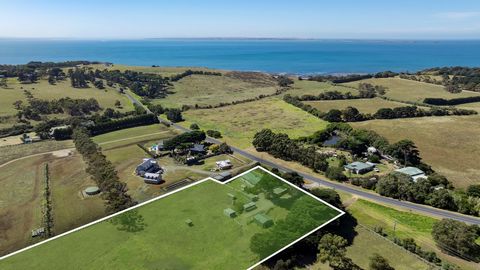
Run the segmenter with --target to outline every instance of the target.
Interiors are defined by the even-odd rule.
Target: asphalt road
[[[435,208],[424,205],[412,203],[410,202],[397,200],[392,198],[382,196],[358,189],[348,185],[349,184],[344,184],[330,181],[308,174],[296,171],[298,174],[310,181],[315,182],[323,186],[348,193],[371,200],[384,204],[400,207],[417,212],[440,218],[445,218],[452,219],[472,224],[480,225],[480,218],[464,215],[458,213]],[[271,167],[275,167],[284,172],[288,172],[292,170],[284,166],[258,157],[238,148],[230,146],[233,151],[242,155],[252,160]],[[185,132],[191,131],[188,129],[173,123],[168,123],[178,129]],[[221,143],[220,141],[212,138],[207,138],[207,141],[214,143]]]

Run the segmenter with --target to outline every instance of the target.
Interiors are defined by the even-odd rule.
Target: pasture
[[[315,217],[316,223],[302,229],[298,237],[317,227],[338,215],[337,211],[296,189],[289,186],[280,180],[258,169],[251,172],[278,182],[278,187],[288,187],[291,198],[271,200],[260,194],[256,209],[248,212],[238,212],[235,218],[224,215],[224,209],[232,206],[232,200],[227,194],[232,193],[240,200],[245,200],[249,197],[244,191],[238,190],[239,184],[234,182],[243,181],[238,178],[227,184],[220,184],[210,179],[105,221],[101,222],[0,261],[0,268],[5,269],[59,269],[66,265],[75,265],[75,269],[155,269],[160,265],[165,269],[245,269],[264,258],[250,251],[250,239],[254,234],[271,230],[290,213],[296,213],[295,203],[301,201],[316,205],[308,215]],[[259,213],[265,213],[275,222],[271,228],[264,228],[253,222],[253,216]],[[272,253],[282,247],[273,245]],[[279,202],[288,199],[288,204]]]
[[[72,148],[75,146],[71,140],[61,141],[47,140],[45,141],[37,142],[33,144],[10,145],[6,146],[0,147],[0,169],[3,164],[12,160],[40,154],[47,152],[51,152],[68,148]],[[3,138],[2,140],[8,140],[8,138]]]
[[[475,96],[479,96],[480,93],[467,92],[465,91],[455,94],[450,93],[445,90],[443,86],[433,84],[398,78],[375,78],[346,83],[342,85],[357,87],[359,83],[369,83],[375,85],[379,85],[387,87],[385,97],[400,101],[423,103],[424,98],[441,98],[448,99],[466,97]]]
[[[288,134],[293,138],[309,135],[326,127],[327,122],[317,118],[277,98],[269,98],[256,101],[219,108],[213,109],[191,110],[184,113],[185,122],[179,123],[185,127],[189,127],[191,123],[197,123],[201,129],[206,130],[210,129],[220,131],[224,138],[222,139],[229,144],[243,148],[250,147],[255,133],[265,128],[269,128],[276,132],[283,132]]]
[[[275,93],[277,89],[277,82],[271,76],[261,73],[255,73],[229,72],[222,76],[202,75],[193,75],[185,77],[178,81],[173,83],[173,87],[169,90],[173,92],[165,98],[155,100],[154,103],[162,104],[165,107],[181,107],[185,105],[193,106],[197,105],[202,106],[217,105],[221,103],[228,103],[255,98],[262,94],[267,95]]]
[[[399,107],[408,106],[408,104],[386,100],[379,98],[373,98],[371,99],[363,99],[341,100],[335,100],[313,101],[304,101],[305,104],[308,104],[317,109],[321,111],[326,112],[332,109],[337,109],[342,110],[348,107],[354,107],[358,109],[362,113],[367,113],[372,114],[377,113],[378,109],[385,108],[394,108]]]
[[[2,97],[0,100],[0,116],[11,115],[15,114],[17,112],[13,106],[13,102],[20,100],[26,103],[27,101],[23,91],[26,90],[30,91],[35,98],[50,100],[68,97],[75,99],[82,99],[95,98],[103,109],[108,108],[115,108],[114,104],[116,100],[119,100],[122,106],[121,111],[126,111],[133,110],[133,106],[126,96],[119,93],[117,89],[105,85],[105,89],[101,90],[91,86],[90,88],[80,89],[72,87],[69,79],[58,82],[54,85],[49,84],[47,80],[41,78],[37,83],[31,84],[22,84],[15,79],[9,79],[7,89],[0,88],[0,96]]]
[[[391,142],[395,142],[402,139],[409,139],[413,140],[420,150],[421,156],[425,162],[431,165],[435,170],[444,175],[457,187],[465,187],[471,184],[476,184],[480,183],[480,169],[478,165],[478,158],[480,154],[480,145],[478,139],[480,136],[480,116],[451,116],[447,117],[432,117],[405,119],[383,120],[375,120],[363,122],[351,123],[353,127],[373,130],[384,136]]]
[[[436,219],[424,215],[416,214],[411,212],[388,207],[382,205],[359,199],[347,208],[349,213],[351,213],[358,223],[370,229],[379,226],[383,227],[385,232],[391,237],[395,235],[400,238],[414,238],[417,244],[421,246],[423,249],[436,252],[438,257],[451,263],[453,263],[461,267],[461,269],[477,269],[478,265],[472,262],[465,261],[458,258],[447,255],[441,252],[436,245],[431,235],[431,232]],[[402,250],[402,255],[406,253]],[[402,259],[399,256],[398,260]]]
[[[353,87],[349,87],[339,84],[334,84],[327,82],[322,82],[303,80],[294,79],[294,83],[290,90],[285,93],[293,96],[312,95],[318,95],[321,93],[329,91],[337,91],[343,93],[349,92],[355,95],[358,91]]]

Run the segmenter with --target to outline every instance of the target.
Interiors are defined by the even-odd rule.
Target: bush
[[[190,125],[190,129],[193,130],[198,130],[201,128],[197,125],[199,124],[194,123]]]
[[[218,138],[222,138],[222,136],[220,132],[219,131],[211,130],[207,130],[206,133],[209,137]]]

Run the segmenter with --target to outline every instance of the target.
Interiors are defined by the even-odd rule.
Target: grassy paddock
[[[292,205],[272,201],[261,196],[257,204],[258,208],[250,212],[242,213],[233,219],[224,215],[223,210],[231,206],[231,200],[226,193],[234,193],[240,201],[245,196],[234,183],[241,180],[238,179],[224,186],[210,180],[186,189],[129,212],[123,215],[130,217],[129,221],[114,223],[106,221],[94,225],[14,256],[0,262],[1,269],[50,269],[61,268],[66,265],[75,265],[75,269],[154,269],[160,265],[166,269],[245,269],[261,259],[249,249],[250,239],[255,233],[267,231],[251,220],[255,214],[265,212],[276,222],[284,218],[290,211]],[[318,223],[312,226],[319,226],[339,213],[305,194],[299,192],[299,197],[293,197],[295,201],[301,199],[321,204],[314,215],[318,218]],[[185,222],[189,218],[193,225],[189,227]],[[287,185],[279,180],[279,186]]]
[[[27,144],[15,145],[0,147],[0,166],[7,162],[15,159],[37,154],[53,151],[69,148],[73,148],[74,146],[71,140],[64,141],[60,141],[46,140],[48,141],[43,141],[32,144]]]
[[[455,264],[461,267],[461,269],[469,269],[473,270],[478,268],[477,264],[444,254],[437,248],[431,234],[433,224],[437,221],[434,218],[406,211],[398,210],[367,201],[359,199],[348,207],[348,211],[356,218],[359,223],[369,228],[377,226],[382,226],[388,234],[390,236],[396,235],[397,237],[404,238],[410,237],[415,239],[415,242],[427,250],[435,251],[441,259]]]
[[[270,76],[259,73],[246,73],[250,74],[247,78],[236,75],[242,73],[228,73],[223,76],[197,75],[192,75],[184,78],[176,82],[171,90],[173,93],[162,99],[158,99],[154,101],[168,107],[180,107],[183,105],[195,106],[197,104],[201,106],[216,105],[222,103],[227,103],[254,98],[262,94],[267,95],[275,93],[277,88],[277,83]]]
[[[328,91],[338,91],[344,93],[350,92],[355,95],[358,91],[355,89],[341,85],[336,85],[326,82],[320,82],[304,80],[299,80],[295,79],[292,88],[285,93],[293,96],[312,95],[318,95],[321,93]]]
[[[197,123],[201,129],[207,130],[211,129],[220,131],[227,143],[244,148],[250,147],[254,134],[264,128],[269,128],[276,132],[284,132],[295,138],[296,137],[309,135],[314,132],[325,128],[328,123],[276,98],[270,98],[257,101],[214,109],[188,111],[183,114],[187,121],[180,124],[188,127],[192,123]]]
[[[448,99],[464,97],[476,96],[480,95],[480,93],[466,92],[455,94],[450,93],[445,90],[443,86],[404,79],[396,78],[373,78],[364,80],[346,83],[343,85],[357,87],[359,83],[370,83],[374,85],[381,85],[388,88],[386,92],[385,96],[391,99],[411,102],[423,103],[424,98],[443,98]]]
[[[478,139],[480,136],[480,116],[453,116],[449,117],[435,117],[408,119],[380,120],[352,123],[355,128],[373,129],[393,142],[403,139],[410,139],[414,141],[419,148],[422,158],[436,170],[440,173],[446,176],[458,187],[465,187],[471,184],[480,183],[480,170],[478,164],[478,158],[480,154],[480,145]]]

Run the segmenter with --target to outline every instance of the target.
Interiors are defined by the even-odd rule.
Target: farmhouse
[[[415,167],[407,167],[403,168],[395,170],[397,172],[410,176],[415,183],[418,179],[419,178],[426,178],[426,177],[425,173],[421,170]]]
[[[195,144],[189,149],[191,154],[204,154],[206,153],[205,146],[201,144]]]
[[[364,174],[373,170],[375,166],[375,165],[357,161],[346,165],[344,167],[346,171],[356,174]]]
[[[161,169],[156,160],[151,158],[147,158],[143,159],[143,162],[136,167],[136,174],[143,177],[147,173],[156,173],[160,171],[161,171]]]
[[[222,170],[224,170],[231,169],[233,165],[230,160],[223,160],[221,161],[217,161],[216,164],[217,169]]]

